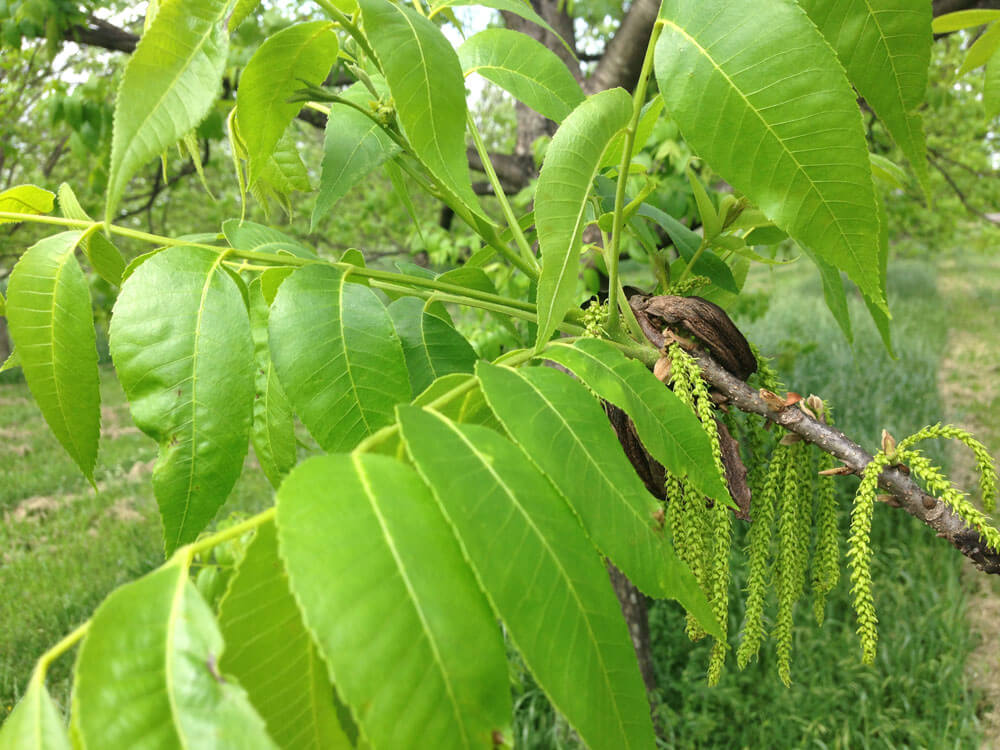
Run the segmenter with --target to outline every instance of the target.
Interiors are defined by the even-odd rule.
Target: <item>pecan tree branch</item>
[[[795,405],[776,409],[767,403],[760,393],[726,370],[705,352],[698,350],[691,353],[696,357],[705,379],[729,399],[730,403],[743,411],[758,414],[807,440],[840,460],[855,473],[860,475],[873,457],[842,432],[809,416]],[[1000,574],[1000,551],[989,548],[976,530],[969,527],[940,500],[924,492],[911,476],[896,468],[888,468],[879,476],[879,486],[893,495],[903,509],[929,526],[971,560],[976,567],[985,573]]]

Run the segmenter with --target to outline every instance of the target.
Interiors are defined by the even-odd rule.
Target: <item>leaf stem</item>
[[[620,324],[619,309],[622,305],[628,306],[627,300],[621,300],[619,296],[619,281],[618,264],[624,219],[625,195],[629,172],[638,124],[644,103],[648,81],[652,69],[654,48],[662,30],[663,22],[657,21],[654,25],[646,50],[640,74],[633,97],[633,112],[631,120],[625,132],[625,139],[618,177],[615,199],[611,246],[606,258],[609,280],[609,308],[606,328],[611,335],[617,333]]]
[[[538,271],[539,267],[538,261],[526,239],[522,231],[518,220],[514,213],[492,164],[487,150],[478,129],[470,112],[467,111],[466,115],[468,127],[473,139],[474,144],[483,166],[483,170],[488,177],[512,234],[519,248],[524,259],[528,262]]]
[[[689,277],[695,264],[708,246],[708,241],[702,236],[702,240],[697,250],[693,255],[691,259],[685,267],[676,283],[681,283]]]
[[[41,656],[36,663],[34,677],[44,682],[44,680],[47,670],[50,664],[78,643],[86,634],[89,628],[90,622],[90,618],[67,635],[45,652]]]
[[[316,4],[331,18],[339,24],[358,44],[367,56],[374,64],[378,66],[379,62],[368,42],[364,35],[360,31],[356,24],[341,11],[329,0],[315,0]]]
[[[205,537],[202,539],[187,545],[178,550],[177,555],[183,555],[189,562],[195,555],[213,548],[231,539],[236,538],[274,519],[276,515],[276,506],[272,507],[232,526]]]

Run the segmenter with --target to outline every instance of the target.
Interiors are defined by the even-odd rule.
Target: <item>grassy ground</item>
[[[0,720],[4,719],[22,692],[36,657],[88,617],[110,590],[150,570],[163,560],[161,529],[149,482],[156,446],[133,426],[120,388],[110,369],[102,377],[102,436],[96,476],[98,491],[94,492],[48,430],[24,383],[0,386],[0,527]],[[260,508],[270,497],[270,487],[254,465],[246,471],[222,513]],[[49,684],[56,700],[64,704],[68,697],[71,657],[63,657],[50,671]]]

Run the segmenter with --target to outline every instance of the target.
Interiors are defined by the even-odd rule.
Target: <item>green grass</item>
[[[163,561],[162,534],[149,480],[156,446],[133,426],[122,392],[110,369],[102,369],[102,437],[96,477],[99,490],[95,493],[49,431],[23,382],[0,386],[0,512],[4,521],[0,525],[0,719],[5,718],[23,691],[36,658],[90,615],[112,589],[145,573]],[[270,499],[271,491],[258,468],[249,467],[218,517],[234,511],[259,509]],[[63,657],[49,670],[49,686],[56,700],[66,706],[73,657]]]

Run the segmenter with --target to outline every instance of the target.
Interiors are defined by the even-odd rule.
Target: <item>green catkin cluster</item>
[[[790,669],[793,628],[793,612],[795,604],[803,592],[808,562],[809,516],[806,505],[811,506],[812,498],[807,472],[809,464],[806,443],[796,442],[790,448],[779,501],[778,546],[775,585],[777,591],[778,605],[774,631],[778,661],[779,676],[786,687],[791,683]]]
[[[816,479],[816,543],[812,565],[812,577],[813,607],[817,625],[822,626],[825,616],[826,596],[835,588],[840,578],[839,551],[839,535],[835,489],[833,477],[818,475]],[[820,450],[816,468],[820,472],[833,468],[835,459],[829,454]]]
[[[607,303],[602,305],[598,300],[592,299],[583,314],[583,320],[585,327],[584,337],[593,338],[602,338],[602,326],[607,316]]]
[[[699,275],[693,275],[685,280],[671,285],[666,289],[665,294],[679,296],[689,296],[693,293],[709,285],[711,281],[708,277]]]
[[[732,516],[730,510],[722,504],[708,504],[696,492],[686,491],[679,521],[682,526],[680,537],[700,537],[700,541],[695,542],[695,551],[701,558],[696,564],[699,569],[695,574],[707,595],[724,636],[728,621],[728,594],[730,575],[729,561],[732,537]],[[671,343],[667,352],[671,362],[671,387],[680,400],[694,410],[711,442],[716,466],[721,475],[725,476],[717,423],[708,390],[695,360],[676,343]],[[716,685],[721,677],[726,655],[727,645],[725,638],[714,641],[708,669],[708,681],[710,685]],[[700,628],[689,619],[688,634],[695,636],[701,635]]]
[[[752,521],[748,536],[747,555],[749,559],[749,571],[746,595],[746,615],[740,644],[737,651],[737,663],[740,669],[745,668],[752,658],[757,656],[765,635],[763,615],[768,583],[772,529],[779,491],[785,474],[791,446],[778,444],[773,454],[760,491],[754,493],[752,504]]]
[[[984,506],[990,509],[995,508],[997,493],[997,478],[992,458],[984,447],[968,433],[958,428],[938,424],[926,427],[903,440],[887,454],[885,450],[879,452],[865,469],[855,497],[847,553],[851,571],[852,593],[864,663],[874,663],[877,641],[877,620],[872,592],[870,534],[879,474],[890,465],[903,464],[909,466],[912,475],[923,482],[928,493],[941,500],[970,527],[976,529],[991,547],[1000,550],[1000,533],[966,496],[951,484],[940,469],[914,447],[919,441],[935,438],[957,439],[972,449],[976,457]]]

